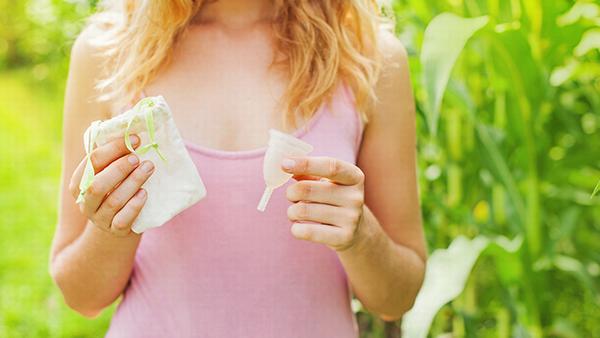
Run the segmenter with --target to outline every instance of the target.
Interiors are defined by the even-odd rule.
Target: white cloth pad
[[[195,165],[192,161],[174,122],[170,109],[162,96],[144,98],[131,109],[109,120],[93,122],[84,135],[84,143],[88,157],[94,145],[100,146],[110,141],[120,137],[126,140],[131,133],[140,136],[141,144],[136,151],[141,161],[149,160],[155,164],[155,171],[143,186],[147,193],[147,201],[133,225],[132,230],[137,233],[141,233],[151,228],[159,227],[187,208],[196,203],[206,196],[206,190]],[[93,179],[94,174],[89,159],[80,186],[81,193],[78,203],[83,200],[83,194]]]

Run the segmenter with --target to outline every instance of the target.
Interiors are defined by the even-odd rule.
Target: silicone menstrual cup
[[[287,182],[293,175],[282,171],[281,164],[282,160],[287,157],[304,156],[311,152],[314,148],[309,144],[292,136],[274,129],[268,131],[270,136],[266,153],[264,158],[263,167],[263,173],[266,187],[261,199],[257,208],[260,211],[264,211],[267,205],[273,191]]]

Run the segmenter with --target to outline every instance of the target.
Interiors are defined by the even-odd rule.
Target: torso
[[[163,95],[169,103],[178,127],[207,190],[206,198],[184,211],[162,226],[144,234],[137,251],[130,281],[112,321],[107,337],[228,337],[358,337],[358,328],[350,306],[351,297],[346,274],[335,252],[323,245],[294,239],[289,230],[290,223],[286,211],[290,204],[284,194],[291,181],[274,192],[264,214],[257,211],[256,206],[264,189],[262,165],[269,128],[283,129],[283,113],[276,108],[286,84],[284,77],[268,69],[273,55],[268,32],[260,30],[229,35],[206,27],[193,27],[176,51],[172,63],[144,90],[146,95]],[[355,164],[363,129],[348,88],[340,85],[330,106],[322,106],[309,121],[302,122],[293,134],[314,146],[313,156],[330,156]]]
[[[260,148],[266,144],[269,127],[283,129],[283,115],[277,104],[285,89],[286,81],[285,76],[274,69],[269,69],[274,51],[268,23],[250,30],[229,32],[209,24],[192,25],[174,50],[172,62],[164,68],[145,90],[146,95],[163,95],[171,107],[183,138],[193,143],[209,148],[231,151]]]

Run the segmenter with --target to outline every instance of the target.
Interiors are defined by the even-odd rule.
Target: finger
[[[360,183],[364,178],[364,174],[359,168],[352,164],[338,159],[327,157],[300,157],[294,158],[284,159],[282,163],[282,169],[290,174],[305,176],[303,175],[323,177],[330,179],[330,180],[343,185],[354,185]]]
[[[322,178],[317,176],[303,175],[294,175],[293,178],[298,181],[307,180],[311,180],[318,181],[322,179]]]
[[[145,161],[139,166],[112,191],[101,204],[96,213],[96,217],[102,219],[112,219],[128,202],[140,189],[152,174],[154,171],[154,166],[152,162],[148,161]]]
[[[299,221],[303,221],[314,222],[338,226],[347,226],[356,224],[360,216],[359,212],[354,212],[353,209],[343,208],[325,204],[313,203],[299,202],[291,205],[287,210],[287,216],[292,222]]]
[[[96,176],[93,181],[84,194],[84,202],[82,206],[83,212],[84,214],[89,216],[95,214],[105,197],[110,192],[134,170],[139,164],[139,159],[136,154],[131,154],[119,158]]]
[[[90,155],[90,159],[94,168],[95,173],[97,173],[104,169],[109,164],[118,158],[129,153],[124,141],[121,137],[95,149]],[[73,173],[69,185],[69,190],[75,199],[80,195],[79,185],[87,162],[87,158],[84,158],[79,164]],[[136,148],[139,146],[139,137],[131,134],[130,139],[133,147]]]
[[[121,137],[114,140],[96,148],[91,152],[90,159],[94,168],[95,173],[99,173],[111,164],[111,163],[125,155],[129,154],[130,150],[126,146],[123,138]],[[139,137],[136,135],[130,135],[130,140],[133,147],[136,148],[139,146]]]
[[[295,238],[323,244],[327,245],[337,250],[340,250],[349,245],[352,241],[353,235],[351,231],[346,229],[317,223],[293,223],[291,229],[292,234]]]
[[[337,206],[349,205],[350,204],[346,197],[353,191],[352,187],[339,185],[329,181],[323,181],[303,180],[289,186],[286,191],[286,198],[292,202],[306,201],[310,202],[327,204]]]
[[[131,231],[131,227],[133,223],[138,216],[142,209],[147,199],[147,193],[144,189],[140,189],[126,204],[115,216],[112,221],[110,231],[114,234],[120,236],[128,235]]]
[[[74,198],[77,199],[80,193],[80,189],[79,186],[87,160],[87,159],[84,158],[78,165],[72,175],[70,181],[69,186],[69,190]]]

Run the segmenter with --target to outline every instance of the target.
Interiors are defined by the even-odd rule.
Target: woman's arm
[[[426,247],[421,219],[417,183],[415,106],[410,80],[407,54],[401,43],[392,34],[382,34],[382,46],[385,57],[384,67],[377,91],[380,100],[371,114],[364,135],[357,164],[365,174],[365,210],[360,228],[364,234],[362,242],[349,250],[338,254],[348,274],[356,295],[367,308],[381,315],[384,319],[395,320],[412,307],[424,277],[426,254]]]
[[[82,139],[83,132],[92,121],[109,117],[107,106],[96,102],[95,80],[100,74],[101,59],[89,42],[94,36],[93,28],[89,28],[79,36],[72,50],[70,68],[66,91],[63,126],[63,157],[59,217],[51,251],[50,272],[54,280],[61,290],[67,304],[75,310],[86,316],[94,317],[105,307],[111,304],[121,293],[127,283],[131,272],[134,256],[140,237],[124,229],[123,236],[116,236],[112,231],[102,231],[97,225],[102,222],[90,223],[89,218],[93,211],[84,208],[96,208],[93,203],[93,196],[86,196],[86,202],[81,206],[77,205],[73,196],[77,191],[78,180],[81,176],[83,152]],[[92,159],[97,172],[101,170],[93,187],[99,193],[100,199],[105,196],[101,190],[112,187],[100,187],[99,182],[118,179],[118,175],[127,176],[138,166],[127,161],[124,157],[128,152],[122,140],[96,149],[93,154]],[[140,198],[132,199],[128,205],[134,205],[133,213],[143,205],[145,195]],[[133,217],[122,213],[120,220]],[[137,174],[137,180],[142,182],[142,175]],[[118,205],[113,198],[114,207]]]
[[[379,98],[365,130],[358,160],[358,167],[335,159],[314,157],[295,158],[282,164],[283,169],[295,175],[300,181],[288,188],[287,197],[294,203],[288,210],[288,217],[293,221],[301,220],[305,222],[292,224],[292,234],[298,238],[323,243],[336,250],[348,276],[355,294],[366,308],[387,320],[398,320],[412,305],[424,279],[426,248],[421,221],[416,172],[416,133],[414,100],[410,82],[407,56],[402,44],[391,34],[387,33],[382,36],[385,59],[382,76],[376,89]],[[314,179],[320,177],[328,178],[329,182]]]

